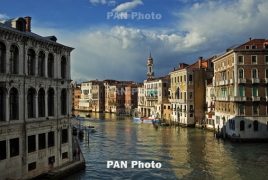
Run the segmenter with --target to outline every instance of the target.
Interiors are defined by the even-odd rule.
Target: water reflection
[[[86,136],[80,143],[84,155],[87,160],[87,167],[85,172],[76,174],[66,179],[266,179],[268,172],[268,145],[265,143],[242,144],[219,140],[215,138],[213,132],[206,131],[194,128],[168,127],[160,127],[157,129],[150,124],[134,122],[131,117],[118,117],[114,114],[105,113],[101,114],[97,113],[91,113],[92,117],[84,119],[81,123],[86,126],[89,124],[94,126],[98,129],[98,133],[91,133],[88,142]],[[130,166],[126,169],[107,169],[107,160],[128,161],[128,162],[135,161],[150,162],[154,161],[163,163],[161,169],[131,169]],[[83,112],[76,112],[76,115],[84,116]]]

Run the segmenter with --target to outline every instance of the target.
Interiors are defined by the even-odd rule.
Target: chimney
[[[31,17],[27,16],[24,18],[26,21],[26,31],[32,32],[31,31]]]
[[[199,68],[203,67],[202,66],[202,58],[204,58],[200,56],[198,60],[199,64]]]
[[[251,37],[247,40],[251,41]]]

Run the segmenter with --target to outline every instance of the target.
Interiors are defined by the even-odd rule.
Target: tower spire
[[[148,58],[148,62],[147,65],[148,69],[147,74],[147,79],[153,79],[154,77],[154,70],[153,59],[151,55],[151,51],[150,54]]]

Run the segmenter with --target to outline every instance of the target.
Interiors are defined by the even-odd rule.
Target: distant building
[[[79,110],[79,101],[81,97],[81,84],[72,83],[71,85],[72,89],[72,95],[73,93],[72,98],[72,110]]]
[[[217,131],[221,131],[231,137],[238,137],[244,139],[255,139],[268,138],[268,119],[267,121],[268,113],[268,86],[267,88],[268,80],[268,41],[264,39],[252,39],[250,38],[248,42],[238,46],[234,46],[226,50],[226,52],[212,61],[214,64],[215,73],[213,81],[213,87],[215,91],[215,124]]]
[[[35,177],[49,170],[51,160],[55,161],[54,168],[72,161],[72,140],[70,115],[71,113],[71,84],[70,69],[71,63],[70,54],[73,48],[57,43],[57,38],[54,36],[44,37],[31,32],[31,17],[19,18],[12,19],[0,22],[0,108],[0,169],[1,179],[26,179]]]

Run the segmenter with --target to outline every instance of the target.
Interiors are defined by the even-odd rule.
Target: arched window
[[[0,42],[0,73],[5,73],[6,59],[6,47],[4,43],[2,42]]]
[[[27,61],[28,75],[30,76],[34,76],[35,74],[35,54],[34,50],[30,49],[29,49],[27,53]]]
[[[18,120],[19,118],[18,113],[19,115],[19,111],[18,90],[16,88],[12,88],[10,91],[9,107],[10,109],[9,108],[10,112],[10,120]]]
[[[259,121],[255,120],[254,119],[253,126],[254,131],[258,131],[258,122]]]
[[[34,118],[35,110],[35,90],[32,88],[31,88],[28,90],[27,99],[28,115],[28,118]]]
[[[0,87],[0,121],[5,121],[5,106],[6,108],[5,103],[5,96],[6,98],[5,93],[5,89]]]
[[[67,96],[66,89],[63,89],[61,92],[61,113],[62,115],[66,115],[67,113]]]
[[[243,120],[241,120],[240,123],[240,131],[245,131],[245,124]]]
[[[41,117],[45,117],[45,92],[43,88],[41,88],[38,93],[38,116]]]
[[[51,87],[48,91],[48,108],[47,106],[48,110],[48,116],[54,116],[54,91]]]
[[[61,75],[62,79],[66,79],[66,71],[67,67],[66,69],[67,62],[66,64],[66,59],[67,58],[63,57],[61,59]]]
[[[45,53],[42,51],[40,51],[38,57],[38,75],[42,77],[46,76],[45,75]]]
[[[258,74],[257,69],[253,68],[255,69],[252,69],[252,78],[258,78]]]
[[[47,67],[48,73],[48,77],[49,77],[53,78],[54,72],[53,74],[54,68],[54,58],[52,54],[50,53],[48,56],[48,69]]]
[[[10,66],[9,71],[10,69],[10,74],[18,74],[18,62],[19,54],[18,47],[14,45],[13,44],[10,48],[10,57],[9,61],[10,65],[9,63]]]
[[[243,69],[239,69],[238,74],[238,78],[244,78],[244,70]]]

